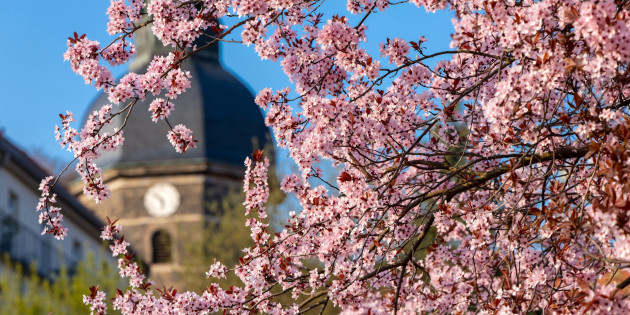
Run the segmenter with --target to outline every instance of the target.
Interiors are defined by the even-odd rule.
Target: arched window
[[[153,263],[167,263],[172,261],[172,257],[171,236],[167,231],[163,230],[159,230],[154,233],[152,237],[153,259]]]

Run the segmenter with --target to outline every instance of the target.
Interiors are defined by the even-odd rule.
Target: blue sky
[[[80,34],[86,33],[89,38],[104,43],[111,39],[106,30],[108,0],[68,0],[54,1],[37,0],[33,1],[7,1],[0,10],[0,41],[3,47],[0,52],[0,129],[4,136],[29,153],[37,152],[63,162],[72,159],[70,152],[62,151],[54,139],[53,128],[59,123],[58,114],[70,109],[79,120],[84,116],[89,105],[99,92],[91,86],[85,85],[82,79],[71,71],[68,63],[63,61],[63,54],[66,49],[66,38],[75,31]],[[417,40],[421,35],[430,39],[426,44],[428,53],[447,49],[452,31],[450,12],[426,13],[424,9],[405,4],[393,7],[384,13],[371,15],[366,23],[368,27],[366,48],[369,52],[378,54],[378,44],[388,38],[398,37],[408,40]],[[278,64],[268,61],[260,61],[253,48],[235,44],[222,44],[222,64],[243,81],[253,93],[267,86],[276,89],[291,85]],[[339,13],[348,16],[348,12],[344,10],[346,0],[328,0],[324,7],[329,16]],[[113,70],[117,77],[128,71],[125,65]]]

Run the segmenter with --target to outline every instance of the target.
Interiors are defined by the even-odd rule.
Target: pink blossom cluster
[[[141,11],[143,8],[143,0],[131,0],[127,1],[123,0],[111,0],[110,5],[106,12],[109,17],[107,25],[107,32],[111,35],[119,33],[132,32],[135,24],[139,22],[141,17]],[[125,3],[129,1],[129,4]]]
[[[80,161],[76,166],[76,170],[79,175],[84,183],[88,183],[83,186],[83,193],[90,199],[95,200],[95,202],[99,203],[109,198],[110,194],[110,190],[108,186],[105,185],[103,180],[102,171],[94,162],[90,162],[81,158]]]
[[[124,140],[121,130],[114,128],[111,133],[102,130],[111,124],[113,117],[117,115],[112,113],[110,104],[89,115],[83,128],[79,131],[72,127],[71,123],[75,121],[72,113],[68,111],[66,115],[60,114],[62,128],[55,126],[55,135],[62,148],[72,151],[77,161],[75,168],[84,183],[83,193],[96,202],[100,202],[109,198],[110,190],[104,183],[101,170],[93,161],[100,156],[102,151],[115,150]],[[60,212],[60,208],[52,206],[54,202],[54,194],[50,196],[50,191],[60,176],[53,181],[53,177],[46,178],[40,185],[41,195],[37,210],[46,210],[40,214],[39,223],[45,225],[43,233],[52,233],[57,238],[63,238],[68,230],[61,225],[63,216]]]
[[[114,80],[111,71],[99,63],[99,55],[100,45],[98,42],[89,40],[84,34],[80,36],[75,32],[73,38],[69,36],[67,43],[68,49],[64,55],[64,59],[69,61],[73,71],[84,78],[86,84],[92,84],[98,89],[104,88],[114,85]],[[111,53],[105,55],[116,58],[119,54]]]
[[[209,269],[206,273],[207,278],[225,278],[227,273],[229,270],[227,267],[220,262],[215,261],[215,263],[211,265]]]
[[[110,24],[121,36],[102,52],[99,44],[76,35],[68,41],[67,57],[73,70],[100,89],[104,87],[112,103],[130,102],[122,111],[114,113],[108,107],[92,116],[90,126],[80,132],[70,128],[71,117],[62,115],[62,128],[57,129],[58,140],[77,155],[87,194],[98,200],[108,197],[98,167],[92,163],[101,149],[113,149],[123,140],[103,129],[112,115],[123,114],[149,93],[166,96],[153,101],[149,107],[153,120],[166,119],[175,106],[171,102],[188,88],[190,75],[179,66],[196,52],[193,42],[204,34],[208,42],[222,40],[240,27],[242,44],[253,45],[260,58],[278,62],[295,87],[275,91],[264,88],[256,98],[279,146],[287,149],[299,170],[283,178],[281,188],[300,202],[282,229],[274,233],[266,217],[268,162],[259,151],[247,159],[244,186],[246,212],[257,210],[258,217],[246,219],[254,244],[231,270],[217,261],[208,269],[208,277],[222,277],[233,271],[243,283],[225,290],[212,283],[202,294],[163,289],[157,297],[130,258],[120,258],[120,274],[131,279],[131,287],[115,296],[113,306],[124,313],[204,313],[213,312],[291,314],[334,305],[346,313],[380,314],[457,313],[511,314],[528,312],[618,314],[630,308],[627,295],[630,278],[617,279],[618,271],[627,269],[630,252],[629,116],[630,6],[626,1],[604,0],[485,1],[477,0],[414,0],[395,4],[421,6],[430,11],[448,9],[454,13],[451,50],[434,52],[426,39],[381,38],[380,56],[372,55],[364,48],[371,15],[386,14],[394,3],[380,0],[348,0],[346,9],[360,18],[352,20],[340,14],[330,17],[321,12],[320,1],[267,0],[151,0],[145,5],[135,1],[131,5],[140,13],[145,7],[155,35],[175,52],[154,58],[144,74],[129,74],[116,83],[99,64],[101,58],[116,65],[133,53],[124,43],[138,20],[120,0],[112,4]],[[177,123],[166,136],[179,153],[196,146],[192,131]],[[330,177],[318,168],[320,162],[330,162],[337,173]],[[122,256],[127,245],[121,237],[111,249]],[[105,235],[108,239],[118,233],[112,226]],[[282,294],[302,302],[286,303]]]
[[[173,99],[190,87],[190,75],[188,71],[184,71],[179,68],[171,70],[167,75],[165,79],[165,88],[169,91],[164,95],[171,99]]]
[[[195,148],[197,140],[195,140],[190,129],[187,128],[183,125],[180,124],[175,126],[172,130],[168,132],[167,137],[170,142],[175,148],[176,151],[180,153],[185,153],[187,149],[191,148]]]
[[[105,300],[106,296],[105,292],[98,290],[98,286],[94,287],[90,287],[91,295],[83,295],[83,303],[90,306],[90,314],[95,315],[93,314],[99,315],[106,314],[107,306],[104,300]]]
[[[246,170],[244,184],[243,188],[246,193],[244,204],[246,209],[246,215],[250,213],[251,210],[256,210],[261,219],[266,219],[266,208],[267,198],[269,194],[269,189],[267,177],[267,170],[269,167],[269,160],[261,157],[263,151],[257,151],[254,155],[254,161],[248,157],[245,161]]]
[[[117,239],[113,240],[114,244],[110,245],[110,249],[112,252],[112,256],[116,256],[123,255],[127,253],[127,247],[131,244],[128,242],[124,241],[124,237],[119,238],[121,239]]]
[[[70,123],[75,121],[73,112],[66,111],[66,115],[60,114],[62,128],[56,125],[55,128],[55,138],[60,144],[62,148],[68,147],[70,150],[70,145],[73,141],[73,140],[78,134],[77,130],[71,127],[70,128]]]
[[[410,50],[410,46],[407,42],[399,38],[395,38],[391,40],[387,39],[387,42],[384,44],[381,43],[380,47],[381,55],[387,57],[390,63],[400,66],[407,61],[407,56]]]
[[[117,220],[113,222],[108,218],[108,224],[103,228],[101,233],[100,238],[104,240],[113,240],[116,235],[120,234],[122,230],[122,226],[118,224],[116,224]]]
[[[131,57],[135,54],[135,46],[129,42],[123,41],[121,42],[116,42],[112,44],[103,50],[101,54],[104,59],[108,61],[110,65],[114,66],[123,64],[129,61]]]
[[[167,119],[174,107],[174,104],[170,102],[166,99],[160,98],[156,98],[150,103],[149,109],[152,113],[152,121],[156,122],[160,119]]]
[[[119,84],[108,91],[108,99],[111,103],[115,104],[119,104],[123,102],[127,101],[135,97],[144,100],[146,96],[145,91],[142,87],[142,80],[146,77],[133,73],[128,73],[120,79]]]
[[[104,184],[101,169],[95,164],[94,160],[99,157],[102,151],[108,151],[115,150],[124,140],[121,130],[114,128],[111,133],[102,130],[107,126],[111,124],[114,116],[111,105],[107,105],[89,115],[83,128],[80,132],[77,139],[70,139],[71,143],[67,148],[73,151],[75,156],[78,160],[75,169],[85,184],[83,191],[89,198],[99,202],[109,198],[110,192],[109,188]]]
[[[192,46],[193,42],[202,34],[203,30],[216,23],[212,21],[212,13],[213,1],[199,1],[206,2],[201,10],[197,9],[192,3],[189,5],[180,5],[179,1],[167,0],[157,0],[155,1],[150,1],[146,7],[148,12],[153,18],[153,24],[152,29],[154,34],[166,45],[185,47]]]
[[[258,40],[263,38],[266,32],[266,28],[260,20],[256,21],[247,21],[241,34],[241,38],[244,44],[248,46],[251,44],[256,43]]]
[[[45,225],[42,234],[52,234],[57,239],[63,240],[67,234],[67,228],[64,228],[61,223],[63,220],[63,214],[60,213],[61,208],[53,206],[56,201],[56,194],[51,192],[54,176],[49,176],[40,181],[39,189],[42,193],[36,208],[37,211],[41,211],[39,215],[39,224],[45,223]]]

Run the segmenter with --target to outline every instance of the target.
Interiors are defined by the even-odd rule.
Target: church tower
[[[206,207],[210,201],[218,200],[234,189],[241,189],[244,172],[244,160],[256,148],[261,149],[270,138],[261,113],[248,89],[220,65],[218,44],[212,48],[195,55],[182,64],[182,69],[192,73],[191,88],[174,100],[175,108],[168,119],[173,124],[183,123],[194,132],[197,148],[188,150],[185,154],[177,153],[166,138],[168,127],[164,121],[152,122],[148,106],[152,100],[150,96],[143,102],[135,105],[124,130],[125,144],[116,152],[104,152],[97,162],[104,170],[103,175],[112,192],[111,199],[97,205],[81,194],[80,183],[75,183],[74,191],[84,204],[100,218],[120,218],[126,240],[130,241],[138,257],[149,266],[151,279],[159,286],[181,286],[179,275],[183,272],[187,246],[200,245],[201,235],[208,222],[220,220],[220,213],[214,213]],[[154,36],[148,28],[144,28],[137,36],[137,55],[130,67],[130,71],[143,72],[154,55],[165,55],[169,52]],[[108,103],[106,95],[102,94],[91,105],[88,114]],[[121,126],[124,117],[117,116],[113,126]]]

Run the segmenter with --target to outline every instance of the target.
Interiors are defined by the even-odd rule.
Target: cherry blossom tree
[[[623,0],[408,0],[347,0],[347,11],[329,18],[320,13],[321,0],[111,0],[107,30],[118,38],[105,46],[75,33],[68,41],[66,57],[74,71],[109,96],[111,104],[92,114],[83,128],[73,128],[73,114],[61,115],[62,124],[56,133],[61,145],[74,152],[78,172],[85,183],[83,192],[98,202],[110,196],[95,160],[103,150],[114,150],[123,143],[124,124],[108,134],[101,131],[118,115],[126,115],[150,94],[159,95],[147,109],[155,121],[172,126],[167,139],[182,153],[195,147],[194,131],[167,119],[177,107],[177,96],[188,88],[190,75],[179,66],[191,56],[233,35],[244,45],[253,45],[261,58],[278,62],[294,85],[281,90],[263,89],[256,98],[279,147],[286,148],[300,170],[283,178],[282,189],[300,201],[282,231],[273,235],[266,221],[268,160],[258,151],[245,161],[245,207],[257,216],[247,221],[255,245],[247,249],[236,267],[208,261],[208,289],[200,293],[163,289],[156,292],[126,250],[127,244],[114,220],[103,229],[103,239],[112,240],[112,252],[119,257],[120,275],[129,278],[129,288],[112,293],[93,288],[83,299],[97,315],[107,312],[106,298],[112,299],[111,306],[125,314],[209,313],[213,312],[295,314],[334,305],[347,313],[381,314],[412,313],[473,313],[504,314],[533,312],[619,314],[630,309],[627,287],[630,279],[615,277],[630,268],[630,126],[629,116],[630,2]],[[453,10],[455,17],[450,51],[433,51],[418,29],[420,39],[382,38],[379,57],[365,51],[367,20],[395,5],[422,6],[428,11]],[[130,73],[116,81],[104,63],[119,66],[134,55],[133,33],[146,26],[173,52],[166,56],[155,56],[144,73]],[[63,239],[62,214],[49,190],[57,178],[49,177],[42,182],[41,217],[45,232]],[[338,171],[336,182],[325,181],[317,163],[330,160]],[[211,283],[233,271],[243,282],[228,289]],[[348,15],[361,16],[359,23],[350,24]],[[446,58],[433,67],[426,65],[437,58]],[[296,302],[285,303],[287,294]]]

